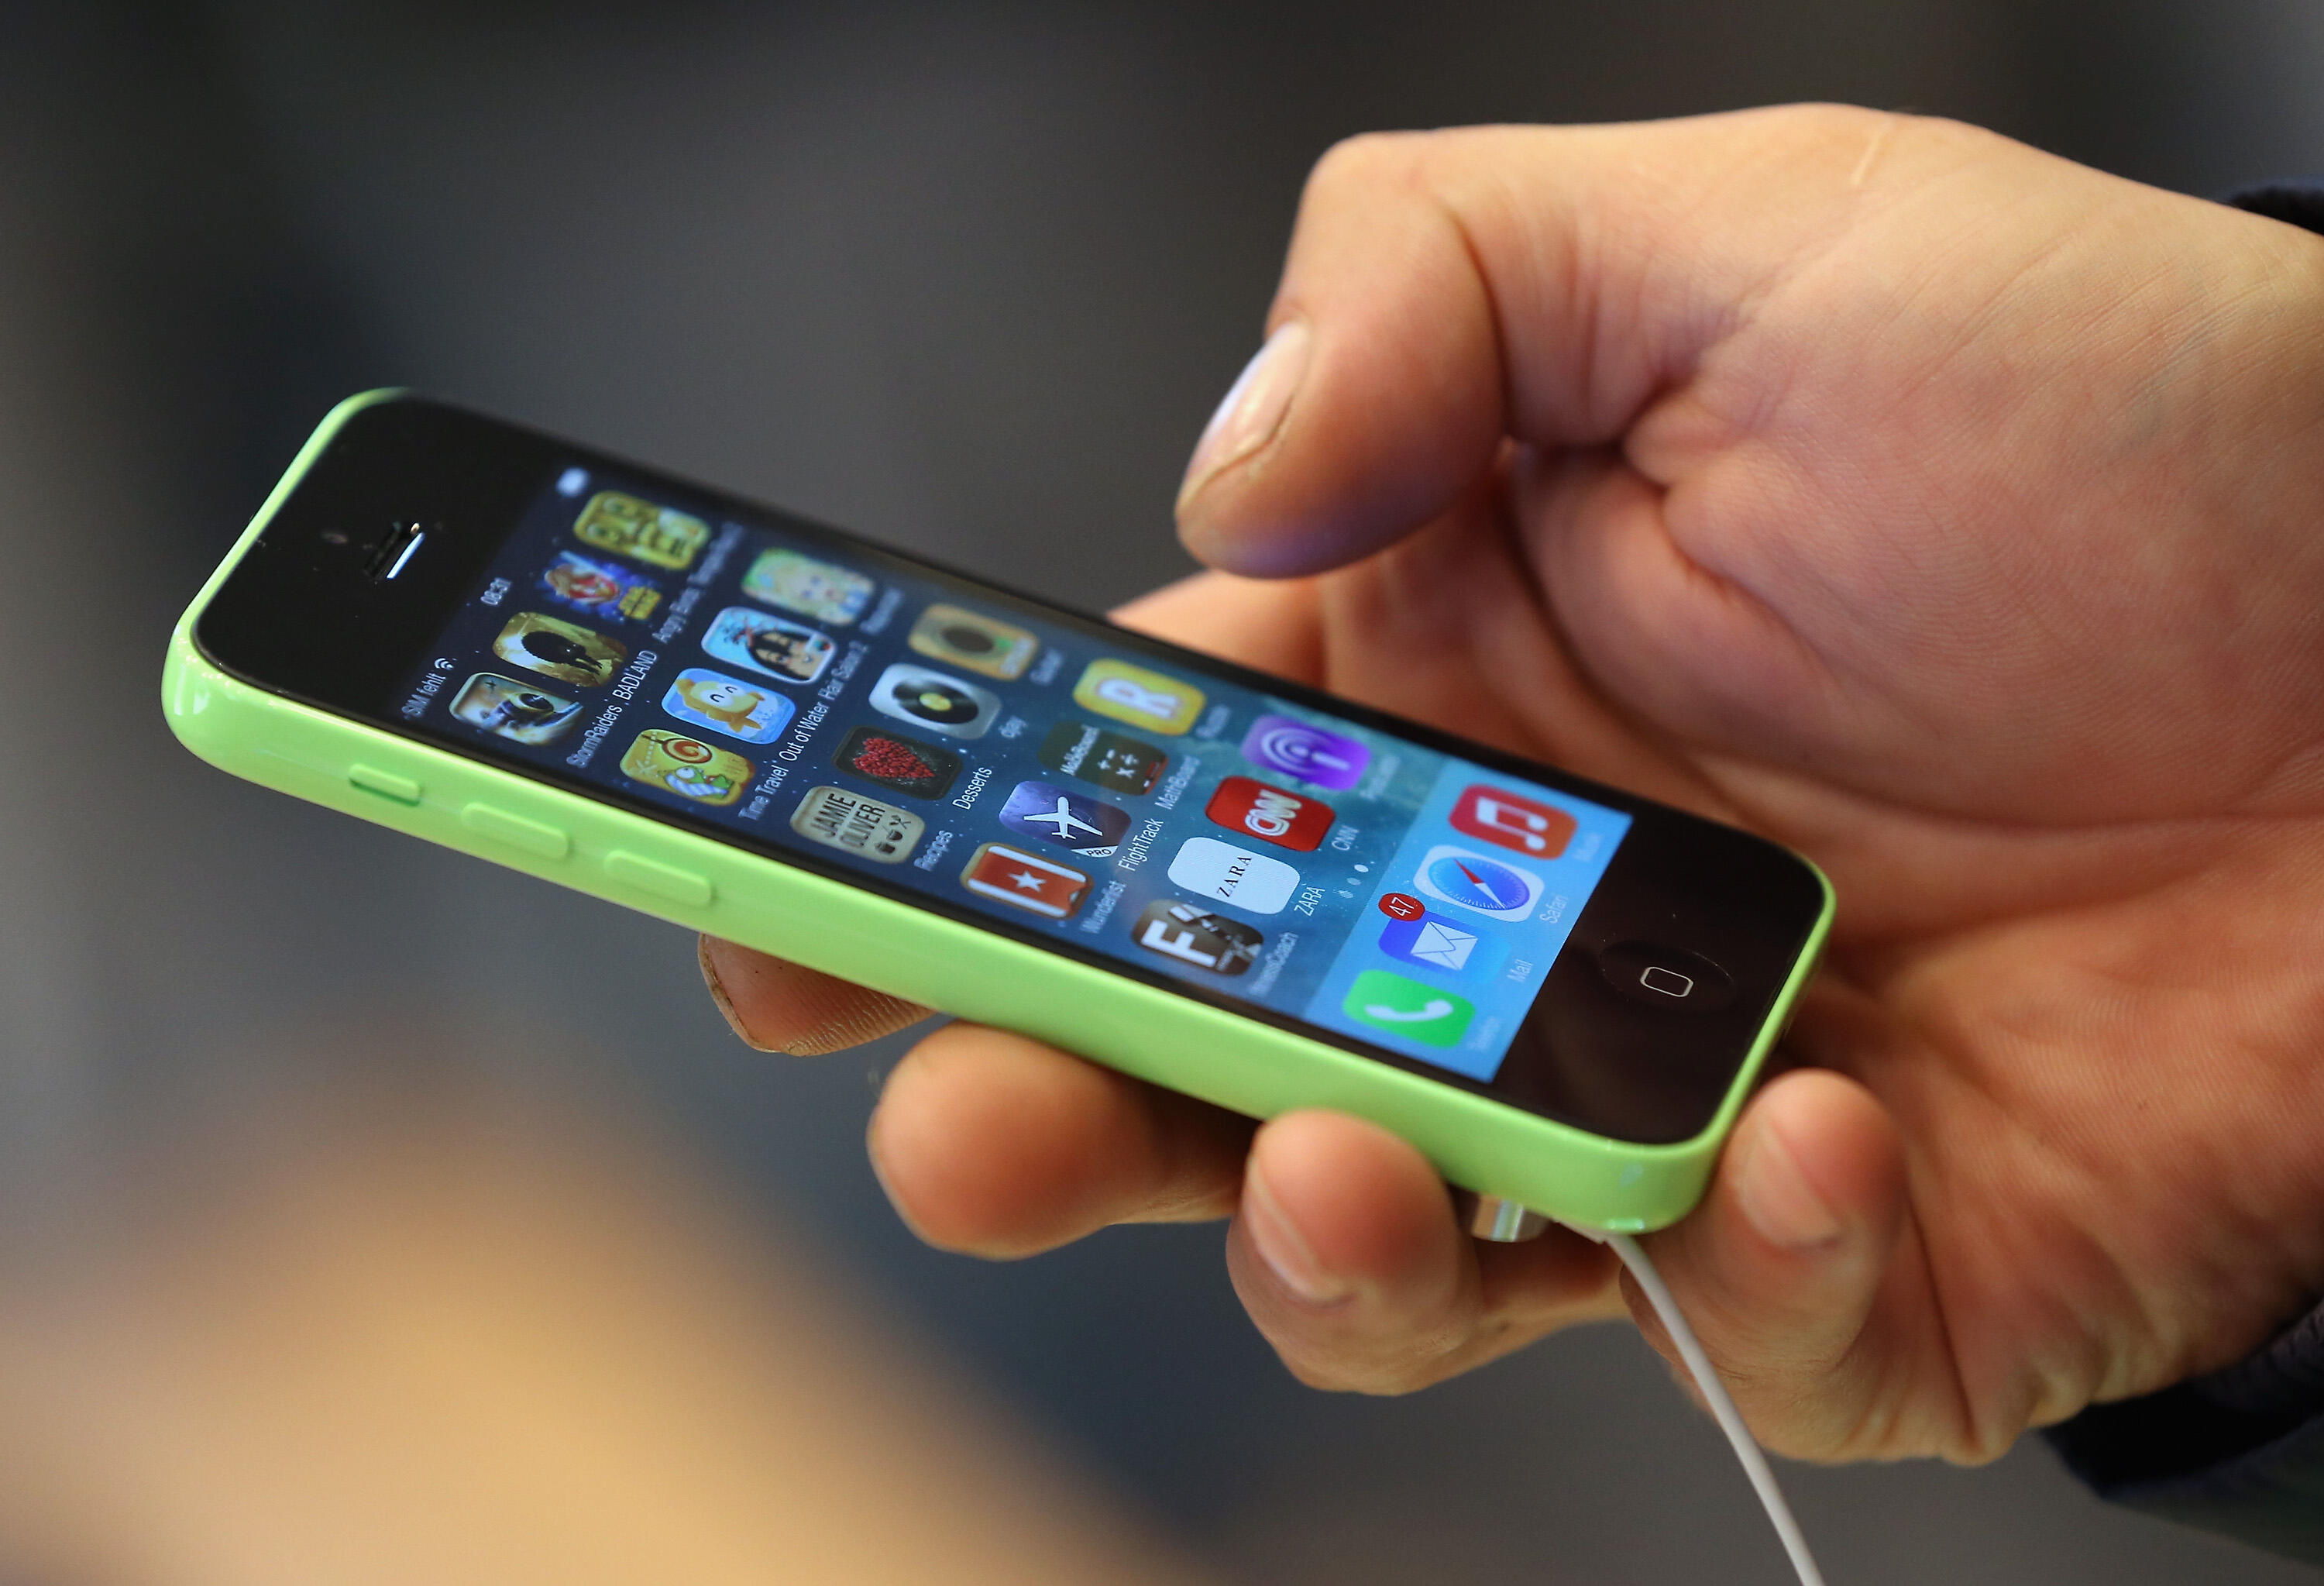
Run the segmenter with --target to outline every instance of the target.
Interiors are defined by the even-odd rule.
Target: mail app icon
[[[1381,951],[1404,962],[1446,973],[1485,973],[1501,957],[1497,946],[1473,930],[1432,910],[1412,919],[1389,920],[1378,940]]]

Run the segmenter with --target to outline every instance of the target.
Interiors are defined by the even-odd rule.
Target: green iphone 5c
[[[1692,1207],[1829,928],[1830,890],[1811,864],[1760,838],[996,587],[841,532],[516,426],[395,392],[355,397],[330,415],[175,631],[163,688],[170,723],[192,751],[234,774],[957,1015],[1027,1033],[1159,1084],[1258,1117],[1317,1105],[1369,1117],[1414,1142],[1454,1184],[1575,1223],[1629,1232],[1665,1225]]]

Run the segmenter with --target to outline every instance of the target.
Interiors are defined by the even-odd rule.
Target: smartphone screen
[[[1768,844],[983,584],[798,519],[453,410],[402,401],[358,415],[333,449],[263,539],[316,545],[270,567],[271,613],[220,594],[197,632],[214,658],[272,687],[862,886],[1625,1139],[1683,1139],[1706,1123],[1821,902],[1805,866]],[[248,660],[252,621],[300,629],[300,662]],[[361,589],[328,570],[371,547]]]

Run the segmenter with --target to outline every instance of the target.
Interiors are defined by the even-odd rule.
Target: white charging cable
[[[1661,1275],[1635,1238],[1588,1229],[1574,1230],[1613,1249],[1647,1297],[1755,1489],[1803,1586],[1825,1586],[1803,1535],[1766,1460]]]

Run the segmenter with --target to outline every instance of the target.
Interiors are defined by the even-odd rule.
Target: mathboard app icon
[[[537,592],[549,602],[565,606],[583,617],[606,622],[649,621],[663,601],[659,586],[640,574],[609,561],[562,550],[537,579]]]
[[[961,757],[934,744],[877,727],[858,725],[849,733],[832,759],[835,768],[902,794],[922,799],[939,799],[948,792],[965,764]]]
[[[721,611],[705,632],[702,641],[704,650],[716,659],[791,683],[810,684],[820,678],[836,650],[835,641],[819,631],[772,614],[743,607],[729,607]]]
[[[545,744],[561,736],[577,717],[582,707],[576,702],[540,690],[529,684],[491,673],[472,674],[453,701],[449,711],[456,720],[522,743]]]
[[[1337,790],[1354,787],[1370,763],[1370,751],[1357,740],[1281,715],[1264,715],[1252,724],[1240,745],[1243,757],[1259,767],[1326,788]]]
[[[1205,807],[1206,817],[1218,825],[1289,849],[1308,853],[1317,848],[1335,819],[1332,807],[1311,796],[1294,793],[1245,777],[1231,776],[1223,779]]]
[[[558,680],[591,688],[611,683],[629,656],[627,647],[583,627],[537,613],[524,612],[511,619],[493,643],[493,652],[503,659]]]
[[[1074,687],[1072,698],[1085,710],[1166,735],[1181,735],[1191,728],[1206,703],[1203,691],[1187,682],[1116,659],[1102,659],[1090,663]]]
[[[1131,824],[1131,817],[1121,808],[1068,791],[1047,781],[1028,780],[1017,783],[998,817],[1003,827],[1020,835],[1037,837],[1096,858],[1112,855]]]
[[[1544,861],[1561,856],[1578,827],[1574,816],[1543,802],[1485,785],[1472,785],[1462,790],[1448,822],[1457,832]]]
[[[915,623],[907,640],[913,651],[991,678],[1011,680],[1024,674],[1041,648],[1037,635],[1027,630],[962,607],[938,603],[928,607]]]
[[[752,743],[770,743],[779,738],[797,711],[789,698],[763,683],[744,681],[709,669],[690,668],[681,670],[663,696],[661,709],[679,720]]]
[[[1048,769],[1120,793],[1140,796],[1152,791],[1169,757],[1150,744],[1081,722],[1066,719],[1055,724],[1038,750],[1039,761]]]
[[[647,564],[674,570],[687,568],[710,539],[710,529],[703,520],[625,493],[611,491],[595,493],[585,506],[572,527],[574,537],[586,544]]]
[[[1527,871],[1459,847],[1440,844],[1426,851],[1415,879],[1419,890],[1432,898],[1499,919],[1515,921],[1528,918],[1545,887],[1540,877]]]
[[[1183,889],[1259,915],[1277,913],[1288,903],[1300,881],[1298,871],[1289,864],[1247,849],[1206,837],[1195,837],[1184,842],[1167,871],[1171,882]]]
[[[1387,955],[1417,966],[1448,974],[1469,974],[1480,977],[1497,967],[1503,954],[1499,945],[1444,916],[1430,911],[1410,919],[1392,919],[1381,929],[1377,945]]]
[[[961,885],[975,895],[1052,919],[1066,919],[1081,906],[1092,882],[1088,874],[1011,844],[985,844],[976,850],[960,876]]]
[[[1254,927],[1191,903],[1162,898],[1147,905],[1133,927],[1132,938],[1138,945],[1167,958],[1222,975],[1239,975],[1250,969],[1265,937]]]
[[[913,723],[943,735],[964,739],[982,737],[1001,712],[1000,697],[975,684],[916,665],[899,663],[889,666],[873,686],[869,697],[873,709],[897,719]]]
[[[641,732],[623,756],[620,768],[623,775],[706,806],[731,806],[740,798],[755,773],[752,763],[741,756],[684,735],[660,729]]]
[[[780,549],[765,551],[758,557],[742,580],[742,593],[751,598],[835,625],[852,624],[863,613],[877,586],[874,581],[864,574],[790,550]]]
[[[1461,997],[1390,972],[1369,970],[1360,973],[1343,1000],[1342,1012],[1354,1020],[1425,1045],[1446,1047],[1456,1044],[1473,1019],[1475,1006]]]
[[[908,857],[927,827],[921,817],[907,809],[845,789],[827,785],[811,788],[792,815],[789,824],[795,831],[810,841],[881,863],[899,863]]]

